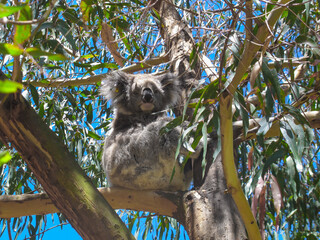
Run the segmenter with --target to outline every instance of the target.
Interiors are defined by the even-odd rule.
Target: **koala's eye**
[[[134,97],[135,96],[139,96],[141,94],[139,90],[140,89],[134,89],[133,92]]]

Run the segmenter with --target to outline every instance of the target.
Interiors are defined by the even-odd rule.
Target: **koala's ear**
[[[162,86],[163,91],[165,95],[164,102],[165,100],[165,105],[169,106],[173,106],[180,100],[181,96],[181,88],[179,84],[179,80],[174,74],[170,73],[166,73],[159,76],[159,80]]]
[[[128,86],[130,78],[129,75],[121,71],[115,71],[110,74],[104,79],[102,81],[100,88],[100,95],[107,96],[105,97],[109,100],[114,100],[121,95],[125,93],[126,87]]]

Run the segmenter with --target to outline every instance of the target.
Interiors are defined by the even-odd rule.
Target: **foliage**
[[[234,95],[234,122],[242,124],[242,135],[238,135],[238,169],[243,188],[256,215],[262,232],[272,239],[277,239],[280,233],[286,239],[319,239],[320,215],[319,134],[316,126],[305,117],[312,111],[319,111],[319,3],[313,0],[309,1],[296,0],[284,5],[285,9],[266,42],[260,44],[262,48],[256,54]],[[100,163],[103,139],[110,128],[109,124],[112,113],[109,106],[98,94],[99,84],[79,86],[69,80],[93,76],[119,67],[114,58],[114,52],[108,49],[101,37],[103,23],[107,23],[112,30],[118,47],[117,51],[125,61],[125,65],[140,64],[167,51],[156,24],[160,21],[152,9],[152,1],[100,1],[96,0],[66,1],[31,0],[26,2],[8,1],[0,5],[0,45],[1,71],[11,80],[21,72],[24,95],[47,124],[64,142],[87,174],[98,187],[107,185]],[[219,112],[219,96],[224,86],[228,85],[234,76],[247,42],[256,42],[255,34],[278,4],[265,1],[175,1],[184,22],[189,24],[196,44],[189,61],[196,59],[202,63],[202,87],[193,93],[193,98],[198,98],[198,103],[189,105],[195,109],[192,128],[199,136],[219,128],[218,114],[211,115],[208,106]],[[1,146],[4,152],[0,153],[1,181],[1,194],[17,194],[43,191],[33,175],[15,151],[7,146]],[[148,234],[160,238],[176,229],[178,238],[180,227],[174,220],[160,216],[155,221],[152,214],[121,211],[121,215],[132,231],[145,238]],[[30,218],[12,220],[12,230],[17,229],[17,235],[27,226],[30,236],[44,230],[40,224],[42,217],[36,217],[36,224],[30,224]],[[14,92],[21,88],[20,82],[0,80],[0,93]],[[62,78],[69,87],[50,87],[50,83]],[[166,69],[167,65],[163,64],[144,70],[150,72]],[[280,126],[278,134],[269,134],[274,125]],[[17,68],[15,63],[20,58],[21,67]],[[9,223],[5,220],[1,220],[4,227]],[[13,157],[8,163],[9,153]],[[47,87],[39,87],[41,82]]]

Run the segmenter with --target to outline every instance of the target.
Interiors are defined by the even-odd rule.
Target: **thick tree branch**
[[[117,237],[121,239],[134,239],[122,221],[97,190],[92,184],[90,180],[83,172],[80,167],[58,138],[41,119],[38,115],[19,93],[15,96],[9,95],[5,101],[0,102],[0,139],[5,143],[10,142],[15,149],[20,153],[22,157],[27,163],[46,192],[58,209],[64,214],[71,224],[84,239],[103,239],[107,238],[114,239]]]
[[[121,188],[100,188],[99,191],[110,204],[113,209],[127,209],[141,211],[147,211],[176,218],[179,220],[178,209],[183,193],[179,192],[144,191],[140,191]],[[0,196],[0,218],[7,218],[55,213],[59,212],[48,196],[48,195],[44,193],[38,194],[6,195]]]
[[[224,95],[223,93],[220,98],[220,120],[221,142],[221,151],[223,167],[227,185],[227,190],[232,196],[236,204],[246,228],[248,235],[250,240],[256,240],[261,239],[260,232],[254,217],[252,213],[249,205],[242,190],[240,182],[237,175],[237,170],[235,164],[233,151],[230,151],[230,149],[234,149],[233,142],[233,136],[232,113],[232,95],[226,94],[226,91]]]
[[[249,127],[248,125],[249,130],[245,136],[242,132],[243,128],[243,121],[237,121],[233,123],[233,127],[234,131],[236,134],[236,142],[244,141],[256,138],[256,134],[259,129],[260,125],[259,124],[261,120],[260,118],[256,118],[258,119],[253,119],[249,120]],[[320,111],[312,111],[308,112],[304,112],[303,115],[306,119],[312,128],[316,129],[320,128]],[[265,136],[267,138],[280,136],[280,123],[278,118],[270,118],[270,120],[268,121],[272,122],[272,124]]]
[[[185,225],[187,231],[190,239],[246,239],[246,233],[241,219],[230,195],[225,193],[226,186],[221,161],[221,157],[213,163],[212,158],[214,150],[216,147],[213,141],[209,143],[207,157],[207,172],[206,177],[202,180],[202,174],[201,159],[195,160],[193,168],[196,169],[194,172],[195,189],[186,193],[184,197]],[[184,99],[188,96],[190,89],[196,85],[196,79],[201,75],[198,58],[192,59],[196,62],[190,63],[190,55],[195,47],[191,32],[187,24],[183,22],[172,1],[169,1],[156,1],[155,8],[161,17],[160,27],[162,36],[166,41],[167,50],[171,60],[171,71],[175,73],[179,76],[180,84],[185,91]],[[189,109],[187,113],[188,118],[192,115],[193,110]]]

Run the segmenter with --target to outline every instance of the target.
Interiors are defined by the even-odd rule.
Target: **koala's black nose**
[[[153,93],[151,89],[149,88],[145,88],[142,93],[142,99],[145,103],[149,103],[153,102]]]

